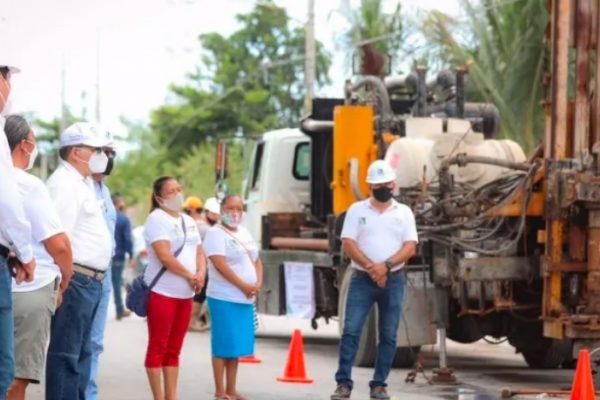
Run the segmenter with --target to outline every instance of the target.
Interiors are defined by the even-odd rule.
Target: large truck
[[[597,14],[581,2],[550,1],[545,112],[543,143],[527,157],[516,142],[496,138],[500,122],[494,104],[465,102],[464,71],[444,72],[428,83],[424,68],[406,77],[363,77],[346,86],[344,99],[315,99],[312,114],[302,121],[300,128],[267,132],[255,148],[245,187],[247,210],[246,224],[260,241],[265,272],[264,288],[258,299],[259,312],[278,315],[286,314],[284,263],[293,260],[314,265],[315,328],[319,319],[339,318],[341,330],[350,271],[339,237],[346,209],[354,202],[367,197],[366,168],[374,159],[385,159],[397,170],[398,200],[410,205],[416,216],[420,239],[419,253],[407,266],[407,287],[395,361],[397,366],[411,366],[421,346],[437,342],[436,328],[457,342],[470,343],[487,336],[507,339],[533,368],[554,368],[570,364],[580,347],[596,348],[600,335],[600,98],[600,73],[584,37],[599,25]],[[377,338],[377,313],[373,310],[363,331],[356,363],[363,366],[373,365]],[[576,56],[576,74],[569,73],[570,54]],[[571,21],[577,16],[580,29],[571,30]],[[593,31],[594,46],[600,48],[598,33]]]

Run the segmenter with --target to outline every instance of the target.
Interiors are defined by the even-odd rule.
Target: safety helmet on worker
[[[394,170],[389,163],[383,160],[376,160],[368,167],[366,181],[369,184],[380,184],[392,182],[396,180],[396,174]]]
[[[203,208],[203,203],[201,199],[195,196],[190,196],[184,201],[183,205],[183,209],[186,210],[190,210],[194,209],[198,210]]]

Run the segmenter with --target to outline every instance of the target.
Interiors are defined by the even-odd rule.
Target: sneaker
[[[117,316],[117,320],[119,320],[120,321],[121,319],[129,317],[131,314],[132,313],[128,310],[124,310],[122,314],[118,315]]]
[[[372,388],[370,394],[370,399],[373,400],[390,400],[390,396],[388,395],[385,387],[381,386],[377,386],[377,387]]]
[[[350,399],[351,391],[351,390],[347,384],[341,383],[340,382],[337,387],[333,394],[330,397],[331,400],[341,400]]]

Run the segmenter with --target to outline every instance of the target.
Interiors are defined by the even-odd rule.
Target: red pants
[[[145,362],[145,367],[150,368],[175,367],[179,366],[179,356],[188,327],[190,322],[193,302],[193,298],[187,299],[178,299],[165,296],[152,292],[149,295],[147,318],[149,338]]]

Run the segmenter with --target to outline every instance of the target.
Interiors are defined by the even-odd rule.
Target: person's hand
[[[197,279],[196,275],[192,274],[193,273],[188,273],[185,277],[188,282],[188,283],[195,292],[197,284]]]
[[[383,278],[387,278],[387,269],[384,263],[375,263],[367,271],[369,275],[373,281],[379,284],[379,283]]]
[[[201,272],[199,272],[195,275],[195,279],[196,285],[194,289],[195,293],[198,294],[201,292],[204,286],[205,282],[205,274]]]
[[[57,296],[56,307],[56,311],[62,305],[63,299],[63,290],[59,290]]]
[[[20,263],[20,267],[24,272],[24,281],[27,282],[32,282],[34,278],[36,263],[35,259],[33,259],[28,263]]]
[[[241,284],[240,289],[246,296],[246,297],[251,298],[257,293],[256,286],[257,285],[250,284],[245,282]]]

